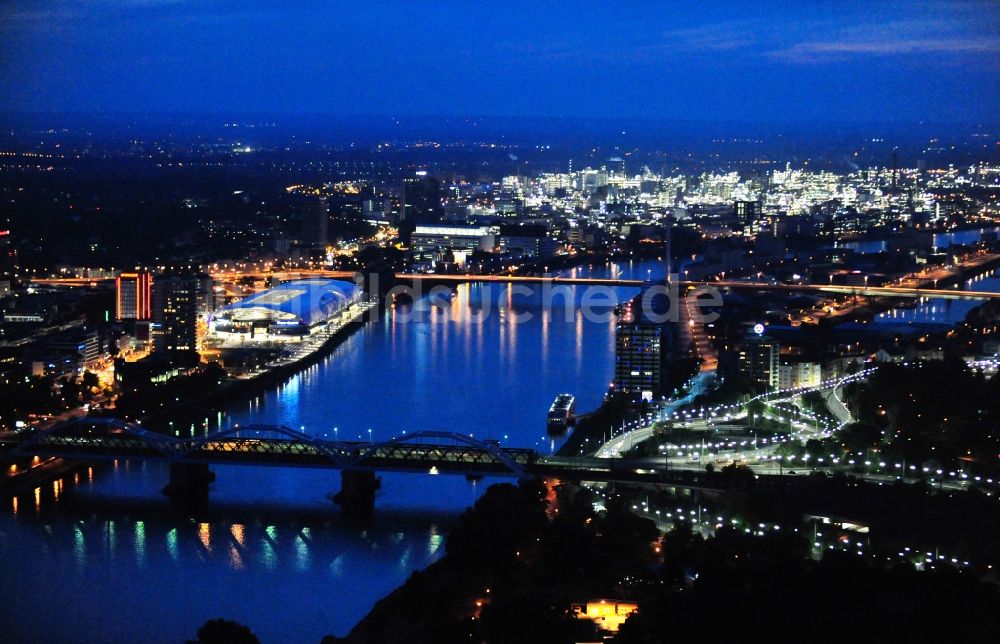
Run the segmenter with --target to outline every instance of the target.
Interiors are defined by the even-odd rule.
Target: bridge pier
[[[334,501],[340,505],[344,518],[363,520],[371,519],[374,512],[375,493],[380,487],[380,482],[373,471],[363,470],[341,470],[341,489],[334,497]]]
[[[209,486],[215,479],[215,474],[209,468],[208,464],[194,463],[170,463],[170,481],[163,489],[164,494],[172,498],[185,497],[203,497],[207,498]]]

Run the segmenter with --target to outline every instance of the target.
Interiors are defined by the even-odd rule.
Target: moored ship
[[[548,422],[548,431],[555,433],[562,432],[566,430],[568,426],[575,423],[575,397],[570,394],[559,394],[555,399],[550,408],[547,416]]]

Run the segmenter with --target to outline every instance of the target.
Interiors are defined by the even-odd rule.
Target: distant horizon
[[[210,142],[249,146],[259,151],[338,149],[390,154],[380,146],[390,143],[397,163],[435,168],[444,158],[456,163],[459,154],[467,172],[488,158],[494,172],[499,167],[515,173],[554,169],[574,160],[584,164],[627,160],[631,166],[706,168],[720,169],[749,159],[766,158],[771,168],[776,163],[839,171],[890,164],[894,153],[901,164],[923,162],[933,168],[957,164],[1000,162],[1000,125],[978,123],[884,122],[728,121],[637,117],[546,117],[373,114],[291,114],[184,112],[0,112],[0,142],[56,147],[67,144],[108,145],[134,138],[196,144]],[[417,149],[426,140],[464,148],[465,153]],[[480,148],[483,144],[498,144],[494,156]]]
[[[937,120],[923,119],[913,120],[787,119],[760,119],[634,116],[523,115],[498,113],[346,112],[314,112],[178,110],[148,111],[122,110],[50,110],[0,109],[0,118],[83,118],[106,119],[120,118],[137,120],[182,119],[216,119],[220,120],[283,119],[291,122],[321,119],[346,120],[382,119],[389,120],[397,119],[404,120],[428,119],[433,121],[562,122],[626,123],[663,126],[682,125],[700,126],[821,127],[963,127],[1000,128],[1000,111],[994,120]]]

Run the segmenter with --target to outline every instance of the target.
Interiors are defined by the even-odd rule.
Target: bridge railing
[[[522,477],[535,458],[533,450],[501,448],[498,444],[457,433],[427,431],[403,435],[384,442],[374,443],[327,441],[281,425],[253,425],[235,426],[201,437],[177,438],[151,432],[137,425],[116,419],[87,418],[62,423],[41,431],[26,431],[0,439],[0,456],[10,459],[39,454],[85,458],[151,458],[174,462],[283,463],[289,465],[318,465],[338,469],[367,469],[409,467],[416,470],[422,467],[485,473],[501,473]]]

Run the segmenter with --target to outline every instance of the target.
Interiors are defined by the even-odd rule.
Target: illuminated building
[[[45,348],[52,352],[66,354],[74,354],[79,356],[84,366],[91,365],[101,357],[102,353],[99,335],[95,328],[82,327],[55,334],[47,338],[43,343]]]
[[[592,619],[600,629],[612,632],[617,632],[622,624],[634,613],[638,612],[638,604],[634,602],[615,600],[606,600],[602,599],[571,604],[571,609],[578,619]]]
[[[811,387],[818,387],[822,380],[821,366],[818,362],[808,361],[791,361],[778,365],[778,389],[787,389]]]
[[[757,201],[736,201],[734,207],[737,218],[744,224],[751,223],[761,215],[760,203]]]
[[[152,304],[151,297],[152,277],[148,272],[140,271],[139,272],[121,273],[116,280],[116,318],[120,320],[149,320],[152,316]]]
[[[201,298],[202,280],[200,274],[181,272],[157,276],[153,289],[152,328],[153,350],[157,352],[170,351],[192,351],[197,350],[198,305]]]
[[[557,248],[557,242],[548,236],[548,232],[545,226],[501,226],[500,231],[500,245],[502,250],[515,256],[530,258],[546,258],[555,255]]]
[[[615,329],[615,368],[613,385],[615,393],[632,400],[647,399],[661,395],[666,381],[666,363],[670,347],[670,335],[667,323],[653,318],[648,313],[665,313],[670,306],[665,295],[651,298],[650,306],[654,311],[645,311],[641,303],[644,296],[640,295],[624,306]]]
[[[209,325],[211,333],[217,336],[236,334],[249,339],[280,340],[296,340],[322,325],[361,299],[363,291],[356,285],[347,281],[316,279],[290,281],[251,296],[221,309],[213,315]]]
[[[736,217],[740,224],[745,235],[753,235],[759,227],[762,217],[761,203],[758,201],[742,201],[735,201],[734,209]]]
[[[749,382],[770,389],[778,389],[780,376],[779,363],[779,346],[778,342],[767,336],[763,325],[757,324],[747,335],[739,351],[739,374]]]
[[[411,235],[411,246],[414,259],[419,261],[432,259],[436,253],[449,250],[455,251],[459,250],[472,251],[480,250],[487,251],[492,251],[496,243],[495,229],[487,226],[433,225],[417,225]]]

